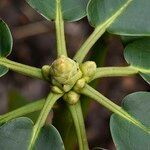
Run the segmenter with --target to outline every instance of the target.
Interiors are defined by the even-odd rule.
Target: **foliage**
[[[74,137],[77,136],[79,147],[80,150],[88,150],[89,148],[87,140],[81,104],[83,98],[81,95],[87,96],[95,100],[114,113],[111,118],[110,123],[110,127],[113,139],[117,148],[121,150],[125,149],[132,150],[148,150],[150,141],[150,116],[149,112],[150,108],[150,100],[149,102],[150,93],[146,92],[139,92],[133,93],[125,97],[122,107],[117,105],[89,85],[90,82],[97,78],[119,76],[128,76],[138,74],[142,76],[147,83],[150,83],[150,39],[142,36],[149,36],[150,32],[150,21],[149,10],[150,0],[139,0],[86,0],[27,0],[28,4],[36,10],[47,19],[55,22],[57,42],[57,57],[51,66],[46,65],[41,68],[37,68],[18,63],[5,58],[11,53],[12,47],[12,37],[9,29],[5,22],[0,19],[0,77],[6,74],[9,69],[27,76],[43,80],[52,86],[51,91],[46,98],[21,107],[6,114],[0,116],[0,147],[7,150],[20,149],[25,150],[29,149],[38,150],[42,149],[47,150],[53,150],[57,149],[61,150],[65,149],[73,149]],[[127,60],[128,65],[124,67],[97,67],[95,61],[90,61],[82,62],[89,51],[97,41],[106,31],[115,34],[123,36],[128,36],[127,39],[133,41],[125,46],[124,55],[126,62]],[[77,52],[73,59],[69,58],[67,54],[65,37],[64,24],[65,21],[76,21],[81,19],[86,16],[87,16],[89,23],[95,28],[93,32],[83,44]],[[61,133],[61,136],[56,128],[50,124],[45,126],[46,119],[54,104],[59,100],[61,104],[60,110],[56,111],[54,118],[54,125],[58,128]],[[41,111],[36,122],[34,124],[28,117],[19,117],[40,110]],[[59,124],[59,121],[64,123],[61,128]],[[61,113],[61,118],[57,117]],[[66,143],[70,141],[71,145]],[[76,132],[74,136],[74,128]],[[72,136],[72,139],[67,138]]]

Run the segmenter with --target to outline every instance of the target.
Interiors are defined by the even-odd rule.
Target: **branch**
[[[45,80],[43,77],[41,70],[41,69],[34,67],[33,67],[19,63],[12,61],[6,58],[0,57],[0,65],[4,66],[10,69],[11,70],[24,75],[27,76],[40,79],[43,80]]]
[[[3,123],[15,118],[26,115],[27,114],[37,111],[41,110],[44,105],[45,101],[45,99],[42,99],[35,102],[30,103],[32,104],[28,104],[13,111],[12,111],[0,116],[0,123]]]
[[[82,63],[82,62],[89,51],[100,37],[102,36],[106,29],[107,28],[103,28],[105,29],[97,27],[93,32],[83,44],[80,49],[79,49],[74,57],[74,61],[75,60],[80,63]]]
[[[111,16],[106,19],[103,23],[101,23],[97,26],[96,27],[94,31],[85,42],[81,47],[76,54],[74,58],[77,62],[82,63],[82,62],[89,51],[96,42],[103,34],[107,29],[121,14],[131,2],[133,0],[129,0],[117,11]]]
[[[109,110],[112,111],[112,112],[117,114],[121,117],[132,123],[136,126],[140,128],[146,132],[149,133],[149,131],[141,122],[137,120],[129,114],[123,109],[119,106],[114,103],[100,93],[88,85],[86,84],[84,88],[81,92],[83,94],[89,97],[94,99],[95,100],[99,103],[101,104]]]
[[[71,113],[72,117],[74,121],[75,126],[78,139],[79,147],[80,150],[89,150],[87,139],[86,134],[84,122],[83,115],[81,107],[80,100],[78,103],[74,105],[70,105],[68,104],[69,109]]]
[[[126,66],[128,67],[105,67],[97,68],[96,72],[94,76],[91,81],[98,78],[107,77],[112,77],[125,76],[129,76],[137,74],[139,71],[136,69],[130,66]]]
[[[60,94],[50,93],[47,98],[43,108],[36,123],[33,128],[32,136],[31,137],[31,141],[29,146],[29,150],[31,150],[34,146],[36,140],[42,127],[44,126],[46,119],[50,111],[55,103],[63,94]]]
[[[63,55],[67,56],[66,45],[65,38],[64,27],[64,23],[61,10],[61,0],[56,0],[56,16],[55,25],[56,29],[57,43],[57,53],[58,57],[62,55]]]

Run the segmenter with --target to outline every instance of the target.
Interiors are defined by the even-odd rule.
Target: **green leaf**
[[[128,63],[135,68],[140,71],[140,75],[149,83],[150,83],[150,39],[141,39],[143,40],[138,40],[130,44],[125,48],[124,55],[125,58]]]
[[[9,70],[9,69],[5,67],[0,65],[0,77],[4,76]]]
[[[150,73],[148,74],[140,73],[140,74],[145,81],[150,84]]]
[[[0,19],[0,57],[5,57],[9,55],[11,53],[12,49],[12,36],[10,31],[7,25],[4,21]],[[0,65],[0,77],[1,77],[7,73],[8,72],[8,68],[5,67]]]
[[[122,107],[130,114],[132,115],[139,120],[146,126],[149,128],[148,132],[145,132],[136,126],[131,123],[127,121],[115,114],[112,115],[110,121],[110,126],[113,139],[118,150],[140,150],[144,149],[145,150],[149,150],[150,138],[150,97],[150,93],[148,92],[137,92],[127,96],[124,98]]]
[[[149,29],[150,23],[150,15],[148,15],[150,12],[149,5],[150,7],[150,1],[148,0],[142,0],[144,1],[138,0],[91,0],[88,6],[88,19],[92,26],[97,27],[103,25],[106,27],[109,32],[120,35],[136,36],[150,35],[150,27]]]
[[[12,49],[12,36],[9,28],[6,23],[2,20],[0,18],[0,57],[5,57],[9,55],[11,53]]]
[[[142,39],[144,37],[142,36],[127,36],[121,35],[120,37],[123,43],[123,45],[125,45],[126,47],[126,45],[139,39]]]
[[[29,142],[31,138],[31,135],[33,127],[33,123],[30,119],[23,117],[21,117],[13,120],[5,124],[0,127],[0,148],[4,150],[27,150],[29,145]],[[58,132],[52,125],[47,125],[49,126],[44,126],[41,131],[34,148],[34,150],[42,150],[40,149],[49,150],[55,150],[59,149],[60,150],[64,150],[63,142],[62,141],[60,136]]]
[[[41,133],[35,145],[34,150],[43,150],[41,149],[48,150],[63,150],[65,149],[63,143],[63,142],[59,133],[55,127],[51,125],[47,126],[46,126],[42,128]]]
[[[32,130],[33,124],[31,120],[27,118],[17,118],[19,119],[15,119],[5,124],[0,127],[0,148],[4,150],[27,150],[28,145],[30,138]]]
[[[89,0],[60,0],[62,4],[62,9],[63,19],[66,21],[75,21],[79,20],[84,17],[86,16],[86,7]],[[32,7],[36,10],[43,16],[47,19],[50,20],[55,20],[55,14],[56,10],[55,12],[56,5],[55,7],[56,0],[26,0],[29,4]]]

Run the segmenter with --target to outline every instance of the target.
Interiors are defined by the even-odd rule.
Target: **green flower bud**
[[[63,92],[60,88],[56,86],[52,86],[51,88],[52,92],[59,94],[62,94]]]
[[[52,85],[59,87],[62,91],[63,89],[62,83],[61,85],[59,82],[52,78],[51,83],[52,81]]]
[[[50,73],[49,75],[50,70],[50,66],[48,65],[44,65],[42,68],[42,74],[45,79],[49,81],[50,81]]]
[[[66,92],[67,92],[74,86],[72,85],[65,84],[64,86],[63,84],[63,91]]]
[[[76,75],[75,74],[72,78],[71,77],[69,81],[68,79],[68,82],[64,85],[63,86],[63,90],[66,92],[68,92],[74,85],[78,80],[79,79],[82,77],[82,73],[79,69]]]
[[[80,68],[83,74],[84,79],[85,77],[86,82],[90,82],[89,81],[94,75],[96,71],[96,67],[97,67],[95,62],[91,61],[86,61],[88,62],[84,62],[84,63],[80,65]]]
[[[63,90],[66,92],[70,90],[74,85],[78,79],[80,79],[82,75],[82,72],[80,71],[78,63],[77,63],[73,60],[65,56],[61,56],[53,62],[50,69],[50,73],[53,79],[57,81],[60,85],[62,85]]]
[[[78,80],[75,85],[73,89],[77,92],[80,92],[81,89],[84,88],[85,84],[86,83],[84,78],[82,78]]]
[[[63,97],[65,101],[67,101],[70,105],[74,105],[79,101],[80,95],[77,93],[73,91],[68,91],[70,92],[66,93]]]

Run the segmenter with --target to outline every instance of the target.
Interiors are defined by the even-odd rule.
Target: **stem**
[[[128,67],[105,67],[97,68],[96,72],[93,78],[91,79],[93,80],[99,78],[106,77],[110,77],[114,76],[112,77],[123,76],[129,76],[137,74],[139,71],[131,66],[126,66]]]
[[[121,117],[124,118],[135,125],[143,130],[148,133],[150,132],[149,129],[144,126],[141,122],[137,120],[129,114],[123,109],[119,106],[114,103],[100,93],[88,85],[86,84],[84,88],[81,92],[83,94],[91,98],[92,98],[104,106],[111,111],[117,114]]]
[[[40,79],[43,80],[44,80],[43,75],[42,77],[41,69],[34,67],[33,67],[19,63],[12,61],[6,58],[0,57],[0,65],[4,66],[8,68],[9,68],[9,69],[24,75],[27,76]]]
[[[107,19],[105,20],[107,21],[105,21],[96,27],[94,31],[85,42],[81,47],[76,54],[74,58],[77,62],[82,63],[82,62],[89,51],[96,42],[102,35],[107,29],[122,13],[128,6],[133,0],[128,0],[121,8],[116,11],[116,13],[115,13]]]
[[[80,150],[89,150],[87,139],[86,134],[84,122],[83,115],[81,107],[80,101],[75,105],[68,105],[70,111],[73,119],[74,121],[75,126],[78,139],[79,147]]]
[[[103,34],[105,32],[106,28],[103,29],[102,27],[97,27],[84,43],[81,47],[77,52],[75,56],[74,55],[74,60],[75,60],[80,63],[82,63],[82,62],[89,51],[96,42]]]
[[[63,94],[58,94],[50,93],[47,98],[43,108],[36,123],[33,128],[32,136],[31,137],[31,141],[29,146],[29,150],[32,150],[34,145],[34,143],[35,143],[41,129],[45,123],[47,117],[50,111],[55,103]]]
[[[56,16],[55,25],[56,29],[57,45],[57,54],[58,58],[59,56],[63,55],[67,56],[66,45],[65,38],[64,27],[64,23],[61,10],[61,0],[56,0]]]
[[[37,111],[41,110],[45,102],[45,99],[40,99],[42,100],[39,100],[30,104],[28,104],[13,111],[12,111],[0,116],[0,123],[3,123],[15,118],[18,117],[31,113]]]

